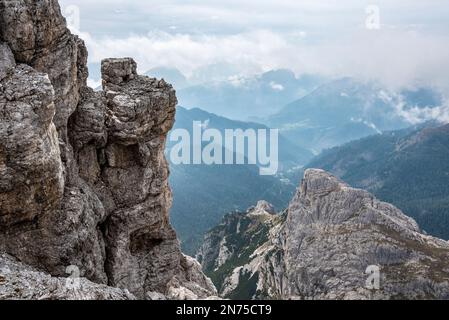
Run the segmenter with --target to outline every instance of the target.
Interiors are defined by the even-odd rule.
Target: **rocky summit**
[[[87,86],[87,51],[83,41],[69,32],[57,0],[0,0],[0,298],[19,299],[36,298],[137,299],[188,299],[203,298],[217,294],[213,284],[201,271],[200,266],[194,259],[183,255],[175,232],[168,221],[172,198],[168,182],[169,169],[164,154],[167,133],[173,126],[177,101],[174,89],[164,81],[137,75],[137,64],[130,58],[106,60],[102,62],[103,91],[95,92]],[[81,279],[79,288],[71,294],[63,284],[69,270],[76,270]]]
[[[315,169],[310,169],[305,172],[304,178],[294,198],[286,211],[277,215],[267,213],[254,215],[252,208],[246,213],[234,213],[225,217],[222,224],[207,234],[205,242],[198,255],[206,274],[212,277],[220,292],[225,297],[249,299],[449,299],[449,243],[422,233],[415,221],[390,204],[382,202],[366,191],[352,188],[327,172]]]

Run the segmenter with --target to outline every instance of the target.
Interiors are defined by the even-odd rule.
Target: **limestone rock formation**
[[[0,255],[0,300],[6,300],[10,299],[17,300],[135,300],[136,298],[126,290],[123,290],[102,285],[91,282],[83,278],[72,277],[64,278],[56,278],[25,265],[6,255]],[[72,271],[69,267],[67,271]]]
[[[52,120],[55,112],[54,97],[54,91],[48,76],[38,72],[26,65],[20,65],[16,67],[1,69],[4,76],[0,83],[0,110],[1,114],[0,139],[0,230],[7,232],[15,228],[24,230],[25,225],[45,215],[58,209],[58,202],[62,200],[64,180],[57,132]],[[2,51],[1,61],[6,62],[6,67],[15,65],[10,60],[10,50]],[[2,56],[6,51],[6,59]]]
[[[304,180],[286,212],[261,222],[264,227],[254,228],[254,216],[250,217],[251,223],[243,223],[249,216],[240,214],[226,218],[225,224],[210,232],[198,257],[206,273],[212,277],[224,297],[300,299],[449,299],[449,243],[421,233],[417,223],[392,205],[380,201],[366,191],[352,188],[326,172],[310,168],[305,174]],[[247,240],[265,228],[269,229],[264,233],[265,240],[254,248],[252,242]],[[243,239],[237,247],[229,244],[229,239]],[[228,239],[225,243],[210,240],[218,235]],[[224,261],[217,252],[231,252]],[[228,221],[240,221],[239,229]],[[223,235],[218,233],[227,230]]]
[[[216,294],[214,286],[201,272],[199,265],[181,253],[176,235],[168,220],[172,197],[168,182],[169,171],[164,155],[166,136],[174,122],[176,99],[174,88],[164,81],[136,75],[137,64],[130,58],[105,60],[102,64],[103,92],[95,92],[86,86],[87,72],[87,51],[82,40],[69,32],[56,0],[0,0],[0,252],[7,253],[27,265],[55,277],[66,277],[66,266],[73,265],[79,267],[80,275],[96,283],[127,289],[138,298],[143,299],[155,294],[171,297],[176,290],[186,292],[185,298],[202,298]]]
[[[0,5],[0,39],[8,44],[14,54],[17,63],[26,64],[32,67],[37,71],[48,74],[55,91],[55,104],[57,110],[54,121],[60,133],[64,133],[69,117],[76,108],[80,99],[79,90],[85,86],[88,74],[87,67],[87,51],[83,41],[76,36],[71,34],[66,25],[65,19],[61,14],[58,2],[54,0],[1,0]]]

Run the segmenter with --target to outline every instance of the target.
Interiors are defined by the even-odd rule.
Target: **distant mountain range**
[[[339,298],[372,295],[358,290],[348,293],[351,281],[358,282],[369,264],[378,264],[385,275],[383,283],[394,279],[394,283],[375,293],[378,297],[397,298],[411,297],[434,298],[434,293],[424,293],[436,283],[429,286],[418,282],[427,277],[442,284],[448,277],[436,270],[447,257],[439,254],[448,249],[447,242],[430,237],[425,234],[449,240],[449,124],[429,122],[400,130],[386,132],[361,139],[324,151],[296,173],[305,177],[288,209],[276,215],[272,206],[263,200],[248,210],[226,214],[216,227],[207,232],[197,256],[206,274],[210,276],[222,296],[231,299]],[[358,189],[352,189],[324,171],[309,168],[325,169]],[[380,201],[389,202],[402,210],[404,215],[389,204],[381,203],[362,189],[371,191]],[[325,279],[343,279],[338,290]],[[354,266],[359,269],[353,278],[347,272]],[[422,258],[424,254],[436,255],[431,258]],[[348,248],[356,253],[348,255]],[[300,181],[297,176],[290,181]]]
[[[280,112],[266,119],[266,124],[273,128],[279,128],[285,137],[289,138],[293,142],[318,154],[325,149],[334,147],[353,140],[380,133],[384,131],[403,129],[412,125],[411,120],[407,116],[412,108],[436,107],[442,105],[442,97],[436,92],[429,88],[421,88],[414,90],[409,90],[398,93],[391,92],[374,83],[363,83],[350,78],[345,78],[325,84],[304,97],[285,106]]]
[[[185,75],[181,73],[178,69],[174,68],[162,67],[158,67],[150,70],[145,73],[145,75],[152,77],[154,77],[160,79],[164,79],[168,82],[173,85],[176,90],[179,90],[189,86],[189,82],[185,76]]]
[[[397,93],[386,90],[375,83],[363,83],[346,78],[330,82],[313,89],[295,102],[287,104],[273,115],[257,119],[262,123],[232,120],[197,108],[190,109],[178,108],[176,128],[190,129],[193,121],[200,121],[220,131],[238,128],[242,129],[279,128],[281,133],[280,142],[281,173],[275,177],[263,177],[258,174],[257,166],[246,165],[242,166],[172,166],[171,184],[174,191],[173,222],[180,235],[185,251],[192,254],[200,247],[198,256],[206,273],[211,277],[223,296],[230,298],[273,298],[286,297],[295,292],[305,296],[321,297],[326,294],[284,286],[283,260],[296,245],[284,248],[278,233],[288,229],[293,233],[302,226],[294,227],[286,222],[290,211],[274,216],[273,210],[279,211],[286,208],[297,184],[307,168],[319,168],[327,170],[355,187],[368,190],[381,200],[391,203],[399,208],[408,216],[414,218],[424,231],[439,238],[449,239],[449,126],[432,122],[416,125],[412,123],[427,120],[425,111],[443,105],[443,97],[431,88],[418,88]],[[418,226],[413,227],[414,236],[392,233],[384,227],[383,217],[393,214],[389,206],[384,203],[378,221],[373,226],[370,221],[361,231],[400,242],[399,247],[392,248],[391,257],[376,251],[390,265],[398,252],[417,252],[422,249],[433,254],[432,248],[415,246],[427,236],[418,235]],[[233,94],[240,99],[238,90],[228,90],[229,83],[218,87],[199,86],[182,89],[204,98],[204,92],[223,101]],[[354,221],[360,218],[354,213],[363,210],[376,210],[380,207],[368,196],[365,204],[352,213]],[[339,246],[341,252],[360,243],[368,257],[372,257],[371,248],[354,239],[350,244]],[[317,234],[331,245],[337,242],[326,238],[340,239],[340,229],[332,236],[325,227],[323,234]],[[245,213],[245,208],[263,199],[275,204],[273,209],[263,201]],[[397,293],[384,293],[388,296],[409,295],[407,285]],[[330,210],[329,217],[333,217],[333,198],[324,206]],[[312,259],[310,263],[319,269],[323,264],[322,260]],[[221,113],[224,105],[211,107],[205,102],[206,107]],[[293,263],[290,267],[301,264],[304,259],[289,258]],[[303,245],[309,247],[317,233],[313,233]],[[264,83],[277,83],[265,74]],[[208,233],[202,243],[202,237],[212,226],[217,226]],[[301,207],[292,202],[289,211]],[[335,261],[335,269],[347,262]],[[318,271],[315,281],[319,281],[323,275]],[[311,192],[308,187],[303,190],[304,196]],[[400,268],[409,266],[406,258]],[[425,263],[417,267],[427,270]],[[247,110],[240,106],[244,117]],[[357,195],[365,192],[352,190]],[[233,113],[233,107],[224,112]],[[328,260],[334,264],[331,253]],[[401,219],[408,221],[406,217],[401,215]]]
[[[298,78],[291,70],[275,70],[251,77],[231,76],[223,80],[200,82],[202,78],[188,80],[179,70],[160,67],[149,71],[145,74],[152,77],[163,78],[175,86],[180,105],[190,108],[199,108],[231,119],[247,121],[252,120],[258,121],[278,111],[287,104],[305,95],[325,82],[325,78],[314,75],[303,75]]]
[[[195,121],[200,122],[208,128],[217,129],[224,135],[226,129],[237,130],[235,129],[240,129],[244,131],[248,129],[255,129],[253,130],[265,129],[268,134],[270,128],[262,124],[254,122],[248,122],[232,120],[203,110],[198,108],[187,109],[178,105],[175,125],[173,129],[186,129],[192,134],[193,122]],[[302,166],[308,163],[314,156],[309,150],[296,145],[282,135],[281,133],[278,140],[280,171],[284,171],[294,167]],[[175,142],[169,141],[168,143],[168,147],[174,146]]]
[[[291,70],[275,70],[251,77],[230,77],[221,81],[197,82],[201,77],[195,80],[188,79],[177,69],[160,67],[151,70],[145,74],[154,77],[163,78],[172,83],[177,90],[178,102],[187,108],[198,108],[231,119],[262,123],[271,128],[280,129],[284,137],[297,145],[318,155],[322,150],[345,144],[344,143],[386,131],[404,129],[418,122],[428,121],[430,112],[420,114],[420,110],[441,106],[443,102],[442,94],[430,87],[419,87],[396,92],[387,89],[378,83],[361,81],[351,78],[331,80],[315,75],[304,75],[298,78]]]
[[[222,132],[226,129],[257,129],[280,128],[279,150],[280,171],[277,177],[261,177],[255,165],[226,166],[188,165],[171,165],[171,182],[174,192],[174,203],[172,211],[173,222],[180,235],[185,250],[192,254],[198,246],[203,233],[220,221],[223,214],[235,210],[242,210],[261,199],[267,199],[279,209],[284,208],[294,191],[305,164],[324,151],[323,155],[315,159],[308,167],[322,167],[340,176],[354,186],[362,186],[373,192],[383,200],[393,203],[418,220],[425,230],[437,236],[447,237],[446,231],[432,218],[429,222],[423,208],[428,206],[428,211],[444,220],[445,203],[439,201],[424,205],[424,201],[431,201],[424,190],[422,197],[410,196],[398,196],[396,192],[389,193],[390,186],[405,180],[399,171],[381,187],[366,184],[366,179],[377,180],[380,174],[374,172],[368,164],[364,175],[361,171],[359,180],[356,168],[351,167],[346,171],[353,172],[354,179],[338,171],[339,165],[343,166],[355,163],[352,158],[360,151],[350,149],[354,146],[369,149],[374,144],[380,148],[375,159],[382,159],[387,164],[390,158],[396,159],[397,154],[389,138],[395,140],[418,129],[409,129],[413,121],[407,116],[413,111],[441,106],[443,97],[431,88],[419,88],[396,93],[385,89],[377,83],[363,82],[348,78],[327,82],[320,77],[308,76],[297,78],[292,71],[276,70],[251,78],[236,78],[205,84],[194,84],[176,69],[157,68],[147,72],[149,76],[163,78],[175,85],[180,103],[190,108],[178,107],[175,128],[192,129],[193,121],[199,121]],[[366,137],[370,137],[366,142],[358,141],[344,147],[349,149],[344,156],[331,156],[338,151],[328,149]],[[257,118],[258,121],[231,120],[230,118],[239,119]],[[403,130],[392,133],[379,134],[386,131]],[[407,155],[403,154],[400,159],[407,162]],[[442,188],[439,197],[444,195],[446,189]],[[167,151],[174,143],[168,142]],[[382,163],[377,162],[381,171]]]
[[[257,165],[175,165],[171,163],[170,183],[173,189],[174,201],[171,213],[172,221],[180,237],[185,251],[189,253],[194,253],[200,243],[204,233],[219,222],[225,213],[235,210],[242,210],[261,199],[266,199],[272,203],[279,209],[284,208],[293,194],[296,186],[278,176],[261,176]],[[207,127],[216,129],[223,133],[225,129],[268,129],[265,125],[254,123],[235,121],[198,109],[189,110],[178,106],[174,130],[179,129],[185,129],[192,133],[193,120],[207,123]],[[281,170],[304,166],[313,157],[312,153],[293,144],[282,136],[279,137],[279,157]],[[167,146],[168,153],[175,142],[169,142]]]
[[[349,143],[343,146],[328,150],[311,162],[306,167],[326,169],[354,186],[366,189],[372,192],[380,199],[394,204],[408,215],[415,219],[424,230],[430,234],[445,239],[449,239],[449,125],[439,126],[434,125],[398,131],[388,132]]]

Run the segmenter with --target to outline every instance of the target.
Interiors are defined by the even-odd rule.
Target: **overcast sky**
[[[420,83],[439,86],[448,90],[449,84],[449,2],[445,0],[398,0],[376,1],[350,0],[329,1],[259,0],[255,1],[217,0],[164,1],[158,0],[60,0],[63,11],[70,23],[86,41],[90,54],[89,61],[93,67],[105,57],[133,56],[138,62],[140,73],[157,66],[167,66],[177,68],[189,76],[214,64],[215,75],[248,75],[279,68],[289,68],[299,75],[305,73],[316,73],[339,77],[350,76],[378,80],[391,87],[410,86]],[[377,7],[379,11],[380,26],[375,28]],[[77,10],[80,18],[78,26]]]

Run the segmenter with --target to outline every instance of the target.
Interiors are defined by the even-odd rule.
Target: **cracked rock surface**
[[[90,280],[93,285],[86,285],[83,298],[96,298],[97,294],[87,292],[96,284],[105,286],[121,288],[140,299],[155,297],[203,298],[217,294],[214,286],[202,273],[198,264],[182,254],[175,232],[168,221],[172,198],[168,182],[169,169],[164,154],[167,133],[173,126],[177,101],[174,89],[164,81],[136,75],[137,64],[130,58],[105,60],[102,64],[103,91],[96,92],[87,87],[87,51],[83,41],[68,31],[57,0],[0,0],[0,252],[20,261],[20,266],[43,272],[42,277],[50,279],[67,276],[66,266],[78,266],[81,277]],[[5,256],[0,256],[0,266],[15,264]],[[40,281],[40,274],[35,285],[40,288],[49,281]],[[122,296],[105,292],[105,298]],[[26,293],[26,297],[38,298],[39,294]]]

